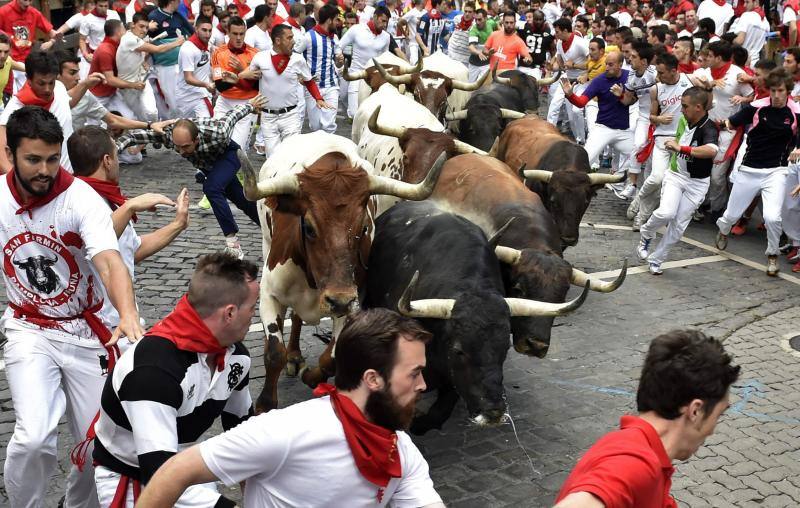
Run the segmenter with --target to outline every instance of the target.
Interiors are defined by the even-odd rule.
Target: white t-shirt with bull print
[[[7,296],[11,302],[20,307],[30,306],[43,315],[63,318],[77,315],[84,309],[108,298],[102,283],[91,261],[94,256],[106,250],[119,250],[109,207],[99,195],[83,181],[75,179],[68,188],[47,204],[19,214],[20,206],[10,189],[11,179],[3,176],[0,180],[0,242],[2,246],[3,276]],[[53,340],[86,347],[101,347],[100,341],[83,319],[56,321],[41,326],[22,318],[15,318],[13,309],[9,306],[0,321],[0,328],[23,331],[29,329],[42,330]],[[101,305],[97,315],[110,330],[113,324],[107,309]]]

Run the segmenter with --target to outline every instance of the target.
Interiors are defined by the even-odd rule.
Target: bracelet
[[[679,152],[683,155],[690,157],[692,156],[692,147],[690,146],[681,146]]]
[[[147,124],[147,130],[151,130],[151,126],[152,122],[148,121]]]

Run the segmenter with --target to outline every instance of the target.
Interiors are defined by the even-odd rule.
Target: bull
[[[28,282],[33,288],[42,293],[49,294],[53,292],[57,289],[59,280],[55,272],[52,267],[57,263],[58,259],[56,255],[51,256],[38,255],[31,256],[24,260],[12,259],[12,263],[25,271]]]
[[[579,270],[573,268],[562,256],[560,237],[554,221],[537,194],[529,190],[507,165],[492,157],[470,154],[455,156],[446,162],[431,199],[442,208],[462,216],[476,224],[489,236],[507,224],[500,240],[502,245],[497,248],[498,257],[503,263],[502,272],[507,296],[554,303],[563,303],[571,284],[582,286],[588,282],[590,289],[602,292],[612,292],[622,284],[626,275],[627,261],[616,280],[607,282],[592,279]],[[515,350],[522,354],[544,357],[549,349],[553,316],[514,318],[511,322]]]
[[[550,85],[558,79],[560,72],[551,78],[536,79],[516,70],[510,70],[493,77],[494,82],[490,87],[474,92],[467,103],[465,109],[446,115],[446,121],[459,121],[459,138],[463,141],[483,150],[488,151],[509,120],[521,118],[527,113],[537,113],[539,106],[538,90],[540,86]]]
[[[283,141],[263,165],[258,178],[243,152],[239,152],[243,170],[245,196],[252,201],[259,200],[258,209],[262,224],[264,266],[261,279],[260,314],[266,337],[264,359],[267,373],[264,387],[255,406],[261,411],[277,408],[277,381],[284,366],[290,375],[300,374],[306,385],[315,386],[334,372],[331,354],[335,338],[347,313],[358,307],[358,290],[363,284],[373,228],[374,208],[373,194],[387,194],[410,200],[425,200],[432,191],[444,161],[440,159],[422,183],[411,184],[376,175],[371,164],[358,156],[355,144],[345,138],[321,132],[293,136]],[[317,324],[324,315],[334,317],[334,337],[321,357],[317,367],[306,369],[299,347],[299,334],[302,322]],[[282,341],[284,314],[288,307],[293,308],[292,330],[287,350]]]
[[[358,96],[360,104],[371,94],[377,91],[381,86],[387,82],[383,76],[374,65],[365,69],[351,71],[346,65],[343,71],[343,77],[347,82],[359,81]],[[375,58],[374,61],[380,62],[389,75],[402,75],[421,71],[423,66],[421,53],[417,65],[411,66],[406,61],[387,51]]]
[[[505,298],[501,271],[493,246],[478,227],[461,217],[443,211],[428,201],[419,203],[406,202],[396,205],[377,219],[375,236],[370,254],[364,306],[394,308],[408,316],[417,318],[434,337],[426,349],[427,365],[423,374],[428,388],[437,390],[436,401],[426,414],[416,416],[410,429],[412,433],[423,434],[433,428],[440,428],[450,416],[459,397],[463,398],[472,421],[481,425],[493,425],[503,421],[507,410],[503,385],[503,366],[509,346],[510,321],[518,317],[559,315],[579,306],[586,297],[587,289],[574,301],[561,304],[544,303],[521,299]]]
[[[607,183],[618,183],[625,176],[596,173],[590,173],[590,166],[586,150],[566,137],[553,125],[534,116],[527,116],[508,124],[499,138],[495,156],[512,168],[527,167],[523,175],[529,188],[538,194],[555,221],[561,240],[562,250],[577,244],[579,237],[579,226],[582,218],[597,190]]]

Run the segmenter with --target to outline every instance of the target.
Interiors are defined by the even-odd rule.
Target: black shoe
[[[64,506],[65,500],[65,496],[62,496],[59,501],[57,505],[57,508],[63,508]]]
[[[163,145],[160,143],[154,142],[156,143],[152,143],[153,148],[156,149],[161,149]]]
[[[205,174],[201,171],[197,170],[195,174],[195,179],[198,184],[203,184],[206,178]]]
[[[147,149],[142,149],[140,152],[142,156],[143,157],[147,157],[148,155],[147,151],[145,150]]]

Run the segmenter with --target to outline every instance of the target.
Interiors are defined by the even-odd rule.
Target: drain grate
[[[788,344],[789,342],[790,347],[796,351],[800,351],[800,335],[796,335],[788,339]]]

